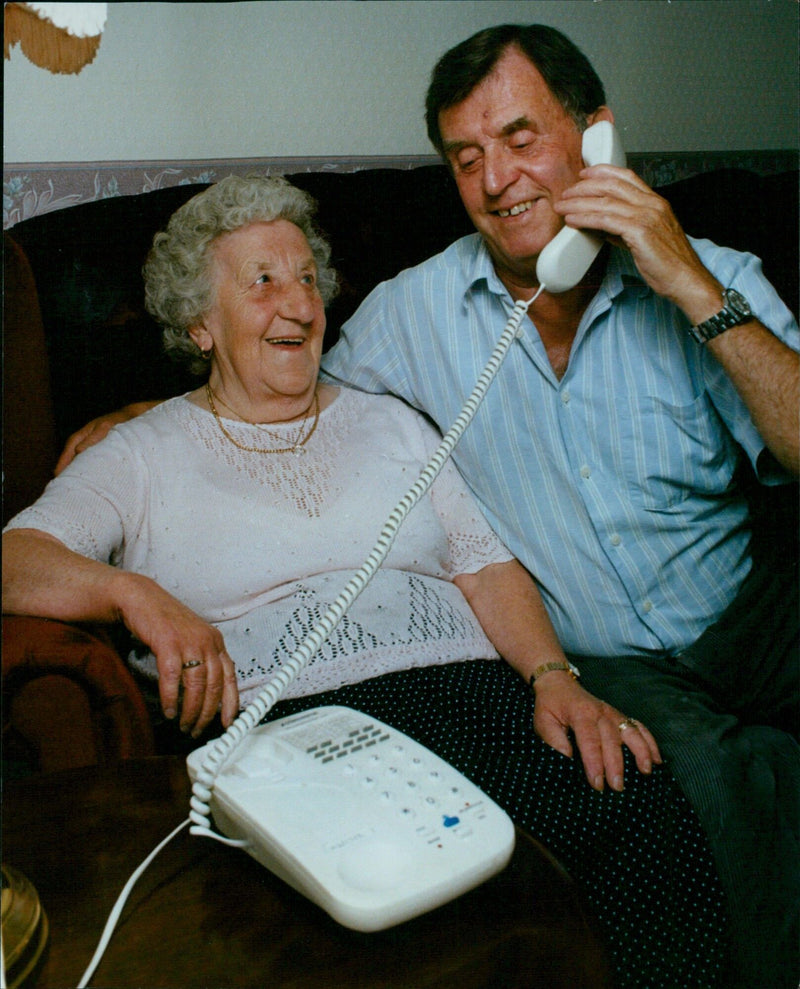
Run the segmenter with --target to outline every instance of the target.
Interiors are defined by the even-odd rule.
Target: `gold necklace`
[[[214,400],[214,394],[209,383],[206,383],[206,393],[210,409],[223,435],[236,447],[246,452],[265,454],[272,454],[293,453],[298,456],[306,453],[304,447],[315,431],[318,423],[320,412],[319,396],[315,388],[313,404],[315,410],[313,420],[310,427],[304,436],[302,435],[306,425],[305,420],[301,425],[300,430],[293,444],[287,447],[271,449],[247,446],[238,442],[224,426],[217,410]],[[246,424],[258,427],[270,433],[263,424],[252,423],[239,416]],[[217,399],[238,416],[239,414],[224,403],[222,399]]]
[[[210,388],[210,384],[206,385],[211,391],[214,400],[224,407],[241,421],[258,429],[268,433],[276,439],[281,438],[265,424],[251,421],[247,419],[225,401]],[[316,388],[314,396],[305,410],[288,420],[281,421],[282,426],[290,423],[298,421],[307,417],[316,399]],[[301,425],[300,434],[304,427]]]

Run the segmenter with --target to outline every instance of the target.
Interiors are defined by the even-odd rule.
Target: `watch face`
[[[749,304],[745,298],[735,290],[729,288],[724,291],[725,303],[741,315],[749,316],[751,312]]]

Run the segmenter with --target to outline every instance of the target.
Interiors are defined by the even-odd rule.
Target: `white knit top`
[[[30,527],[48,532],[78,553],[148,575],[220,630],[236,666],[242,702],[246,704],[296,648],[369,553],[391,510],[414,482],[440,438],[424,419],[398,400],[344,389],[320,415],[318,426],[301,455],[244,453],[224,436],[212,415],[181,396],[112,431],[106,440],[82,454],[8,528]],[[384,564],[310,663],[286,691],[285,697],[320,692],[396,670],[497,655],[451,577],[512,558],[489,527],[453,465],[447,463],[428,495],[411,510]],[[268,448],[290,446],[298,425],[263,428],[224,419],[225,428],[244,446]],[[143,671],[155,676],[155,661],[144,647],[130,658]]]

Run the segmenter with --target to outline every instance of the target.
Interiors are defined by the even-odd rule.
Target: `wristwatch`
[[[568,661],[552,661],[543,664],[534,669],[529,679],[529,685],[532,689],[535,681],[544,674],[551,671],[561,671],[568,672],[573,679],[577,679],[581,676],[578,668]]]
[[[714,338],[729,328],[736,326],[748,321],[752,315],[750,306],[746,299],[738,292],[730,288],[726,288],[722,291],[724,306],[717,314],[698,324],[690,327],[689,331],[698,343],[703,344]]]

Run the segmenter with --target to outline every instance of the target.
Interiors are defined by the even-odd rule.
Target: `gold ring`
[[[204,665],[204,661],[195,660],[191,660],[182,664],[182,669],[185,670],[195,668]]]
[[[631,718],[627,718],[618,725],[620,733],[624,732],[627,728],[638,728],[639,724],[635,719]]]

